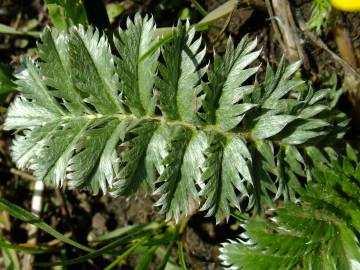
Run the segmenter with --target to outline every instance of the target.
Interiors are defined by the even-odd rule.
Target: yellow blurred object
[[[360,0],[330,0],[332,5],[336,8],[340,10],[347,11],[360,11]]]

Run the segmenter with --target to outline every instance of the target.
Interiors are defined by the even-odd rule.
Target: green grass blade
[[[180,265],[182,270],[187,270],[188,268],[187,269],[184,253],[183,247],[183,243],[184,242],[180,241],[178,243],[178,253]]]
[[[59,265],[65,266],[68,265],[78,264],[96,257],[113,252],[115,248],[128,243],[134,239],[143,237],[147,235],[151,235],[153,233],[151,232],[142,232],[142,233],[125,236],[110,243],[101,248],[87,254],[74,259],[58,261],[54,262],[39,262],[34,264],[35,266],[42,267],[49,267]]]
[[[208,12],[200,5],[198,1],[194,0],[191,0],[192,3],[197,11],[204,16],[207,16],[208,14]]]
[[[20,270],[20,264],[15,251],[11,249],[8,249],[4,248],[0,251],[2,251],[2,256],[4,261],[5,269],[8,270]]]
[[[173,39],[174,35],[173,34],[173,28],[169,27],[165,27],[161,28],[157,28],[156,31],[156,35],[160,37],[158,41],[147,51],[141,56],[139,60],[140,62],[147,58],[147,57],[151,55],[162,46],[169,42]]]
[[[200,31],[206,29],[210,25],[219,19],[224,17],[231,13],[236,8],[238,0],[230,0],[228,1],[212,11],[199,22],[195,25],[196,29],[196,30]]]
[[[160,228],[164,226],[164,223],[152,222],[151,223],[145,224],[136,225],[132,225],[120,228],[110,232],[102,235],[94,239],[92,242],[101,242],[124,236],[125,234],[130,235],[134,233],[142,232],[151,230],[155,230]]]
[[[67,237],[54,229],[46,223],[33,214],[22,208],[0,197],[0,209],[7,211],[10,215],[25,222],[30,223],[61,241],[78,248],[90,252],[94,250],[81,244]]]
[[[110,270],[117,266],[123,260],[128,256],[130,255],[141,245],[148,239],[148,237],[144,237],[144,238],[140,240],[140,241],[133,245],[129,248],[123,253],[114,260],[111,264],[107,266],[104,270]]]
[[[148,269],[150,268],[150,265],[152,261],[156,251],[158,247],[159,246],[152,246],[150,249],[150,247],[146,249],[138,262],[136,266],[135,270],[139,270]]]
[[[173,234],[170,240],[167,248],[165,253],[163,257],[160,265],[158,269],[160,270],[164,270],[165,269],[167,264],[168,264],[169,259],[174,245],[177,237],[178,236],[178,232],[174,227],[173,232]]]
[[[39,38],[41,33],[36,31],[23,31],[17,30],[14,28],[0,23],[0,34],[15,35],[29,36],[37,38]]]
[[[206,30],[209,26],[219,19],[224,17],[232,12],[236,8],[237,4],[237,0],[230,0],[209,13],[206,12],[206,16],[199,22],[195,26],[196,31],[202,31]],[[141,61],[156,51],[160,47],[171,41],[174,37],[173,32],[174,27],[163,27],[156,29],[156,33],[160,38],[158,42],[154,44],[152,48],[150,48],[147,52],[143,54],[139,61]],[[193,4],[195,5],[194,0]]]
[[[0,248],[7,249],[11,249],[20,252],[28,253],[29,254],[40,254],[48,252],[50,252],[54,249],[45,248],[37,246],[32,247],[28,246],[24,246],[17,244],[13,244],[3,240],[0,240]]]
[[[170,257],[167,262],[165,268],[167,270],[181,270],[181,267],[178,266],[174,260]],[[163,247],[159,247],[156,251],[156,253],[157,257],[161,259],[162,258],[164,257],[167,251]],[[159,267],[158,269],[160,269]]]

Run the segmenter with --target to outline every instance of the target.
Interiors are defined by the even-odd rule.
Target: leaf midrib
[[[93,64],[94,69],[96,72],[98,78],[102,83],[103,87],[104,85],[105,92],[110,99],[116,107],[120,113],[123,109],[119,101],[116,96],[114,97],[113,93],[109,89],[109,85],[103,80],[103,76],[101,76],[101,75],[96,64],[96,62],[92,56],[88,48],[81,35],[76,31],[74,33],[78,38],[82,44],[88,56],[91,60]]]
[[[57,165],[59,161],[64,155],[64,154],[68,154],[68,151],[71,151],[83,134],[83,133],[87,128],[90,122],[90,121],[86,123],[74,137],[66,148],[60,156],[49,166],[44,174],[43,179],[46,179],[53,168]],[[61,122],[58,124],[61,125]]]
[[[220,107],[220,102],[221,94],[225,84],[228,80],[228,76],[232,71],[238,59],[240,58],[241,54],[234,57],[235,59],[228,67],[225,62],[218,68],[221,70],[226,72],[222,73],[221,71],[220,75],[221,77],[225,77],[226,79],[221,81],[223,82],[217,86],[217,88],[222,90],[218,91],[218,94],[216,91],[216,97],[214,100],[214,107],[213,105],[214,110],[211,113],[211,121],[215,124],[219,125],[217,117],[217,112]]]
[[[141,42],[142,42],[144,26],[142,22],[141,28],[138,45],[137,48],[137,60],[135,63],[136,72],[135,70],[136,78],[136,87],[137,95],[139,99],[141,107],[141,114],[144,114],[144,112],[148,113],[147,112],[143,103],[143,101],[141,97],[140,82],[139,78],[140,78],[141,75],[139,73],[139,66],[141,63],[139,60],[141,56],[141,50],[140,52],[141,46]]]
[[[92,120],[108,118],[110,119],[113,118],[117,119],[121,121],[128,119],[148,121],[153,121],[157,122],[161,124],[172,126],[181,126],[189,129],[195,132],[203,131],[206,132],[213,132],[227,136],[241,136],[245,139],[249,141],[256,141],[256,139],[252,137],[251,132],[229,131],[225,131],[221,130],[218,126],[214,125],[196,125],[186,122],[179,120],[168,120],[161,116],[150,116],[144,115],[146,116],[138,117],[133,114],[127,114],[117,113],[115,114],[106,114],[108,115],[98,114],[74,115],[68,114],[60,117],[62,121],[67,121],[77,119],[84,119]],[[274,142],[278,141],[272,140]]]
[[[50,95],[50,94],[40,77],[38,72],[36,72],[36,67],[35,65],[31,63],[30,66],[31,67],[29,70],[29,64],[27,71],[28,69],[29,76],[31,76],[36,82],[36,83],[41,90],[42,95],[46,97],[46,98],[57,110],[59,114],[63,115],[65,114],[64,111],[59,104],[55,101],[54,97]]]
[[[65,67],[65,65],[59,53],[58,48],[56,45],[56,43],[52,34],[53,33],[49,33],[51,37],[51,39],[50,39],[55,49],[56,55],[63,70],[64,74],[66,74],[70,79],[72,83],[72,79],[69,73]],[[90,112],[90,111],[86,105],[82,102],[81,103],[82,99],[79,93],[76,91],[75,90],[71,82],[70,86],[72,94],[74,94],[76,97],[77,104],[81,106],[86,112]]]

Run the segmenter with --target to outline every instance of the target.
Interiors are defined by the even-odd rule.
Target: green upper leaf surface
[[[12,148],[13,158],[19,168],[33,170],[36,177],[49,183],[91,190],[95,193],[102,191],[115,195],[131,195],[137,192],[151,189],[167,218],[179,219],[182,214],[190,214],[198,209],[215,216],[218,222],[229,217],[232,207],[272,205],[272,199],[281,197],[292,201],[300,188],[298,179],[311,171],[306,158],[312,152],[304,146],[322,143],[327,144],[343,136],[347,120],[344,114],[332,110],[325,101],[330,91],[315,92],[300,80],[291,78],[299,67],[299,62],[288,66],[282,61],[276,71],[267,66],[264,80],[260,83],[254,78],[259,68],[254,63],[259,56],[256,40],[244,37],[236,47],[230,39],[224,56],[215,55],[211,64],[205,64],[205,45],[188,23],[173,28],[173,38],[157,50],[158,42],[153,18],[136,15],[133,21],[128,20],[126,29],[119,29],[111,41],[99,30],[84,26],[72,27],[67,33],[46,28],[39,43],[40,61],[25,60],[23,70],[16,74],[16,85],[20,94],[9,107],[5,125],[6,129],[17,131]]]
[[[159,71],[160,77],[157,81],[157,86],[159,93],[159,99],[160,107],[166,119],[173,120],[179,120],[189,122],[196,122],[198,108],[199,106],[197,96],[201,89],[201,81],[204,71],[199,68],[202,61],[205,55],[205,48],[201,48],[201,38],[194,40],[195,30],[188,25],[184,26],[179,25],[175,31],[173,41],[163,46],[163,52],[164,64],[159,64]]]
[[[153,115],[155,108],[154,85],[155,77],[158,61],[159,51],[155,51],[152,55],[142,60],[142,57],[157,41],[155,33],[155,25],[153,19],[146,17],[143,20],[137,13],[133,23],[129,18],[127,22],[127,29],[125,30],[119,29],[118,34],[119,38],[115,40],[115,44],[120,56],[117,65],[118,73],[121,81],[120,90],[124,97],[124,101],[127,105],[130,111],[137,116],[148,115]]]
[[[360,178],[356,173],[359,167],[356,161],[350,159],[353,154],[347,157],[329,156],[334,154],[332,149],[327,158],[322,159],[325,155],[321,153],[316,154],[314,162],[325,161],[314,169],[314,179],[302,193],[298,204],[290,203],[276,210],[276,215],[268,220],[257,218],[249,219],[244,226],[245,230],[238,240],[225,243],[221,249],[221,255],[224,265],[232,269],[283,269],[339,269],[350,270],[359,269],[360,253],[358,238],[360,226],[359,221],[360,213],[358,209],[359,201],[358,193],[360,192],[359,183]]]

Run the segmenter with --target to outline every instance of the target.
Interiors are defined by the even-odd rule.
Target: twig
[[[34,182],[36,181],[35,177],[30,174],[23,171],[18,170],[14,168],[11,168],[10,171],[13,175],[16,175],[25,180],[34,181]]]
[[[281,37],[281,34],[278,26],[276,22],[275,23],[276,18],[274,13],[273,8],[270,2],[270,0],[265,0],[265,1],[269,15],[270,15],[270,20],[274,30],[275,34],[275,36],[283,50],[284,52],[286,49],[285,45]]]
[[[272,6],[268,0],[267,2],[269,13],[275,14],[276,18],[277,18],[276,22],[273,22],[274,29],[277,36],[277,39],[281,39],[283,43],[283,49],[285,53],[287,59],[292,62],[298,60],[302,60],[305,68],[309,70],[309,62],[307,57],[301,45],[300,39],[297,34],[297,29],[288,0],[272,0]],[[275,23],[278,26],[275,29]]]
[[[335,39],[338,49],[340,55],[343,60],[344,60],[354,68],[358,67],[357,66],[357,60],[355,54],[354,48],[352,42],[348,28],[346,27],[343,19],[340,13],[338,22],[339,21],[335,26]]]
[[[329,49],[327,45],[317,36],[313,33],[307,29],[306,24],[303,20],[299,19],[298,23],[305,36],[313,43],[320,48],[325,50],[326,52],[330,54],[333,59],[343,67],[346,72],[350,72],[357,80],[360,80],[360,74],[350,65],[335,53]]]
[[[220,38],[224,33],[230,22],[233,15],[234,11],[232,11],[227,18],[226,21],[221,29],[212,42],[213,46],[211,47],[215,48],[215,46],[218,42]]]
[[[301,61],[302,59],[303,64],[306,69],[310,69],[310,66],[309,59],[302,46],[300,38],[298,34],[299,30],[296,23],[295,22],[294,17],[291,11],[289,2],[287,2],[287,9],[288,19],[291,27],[295,36],[295,42]]]

